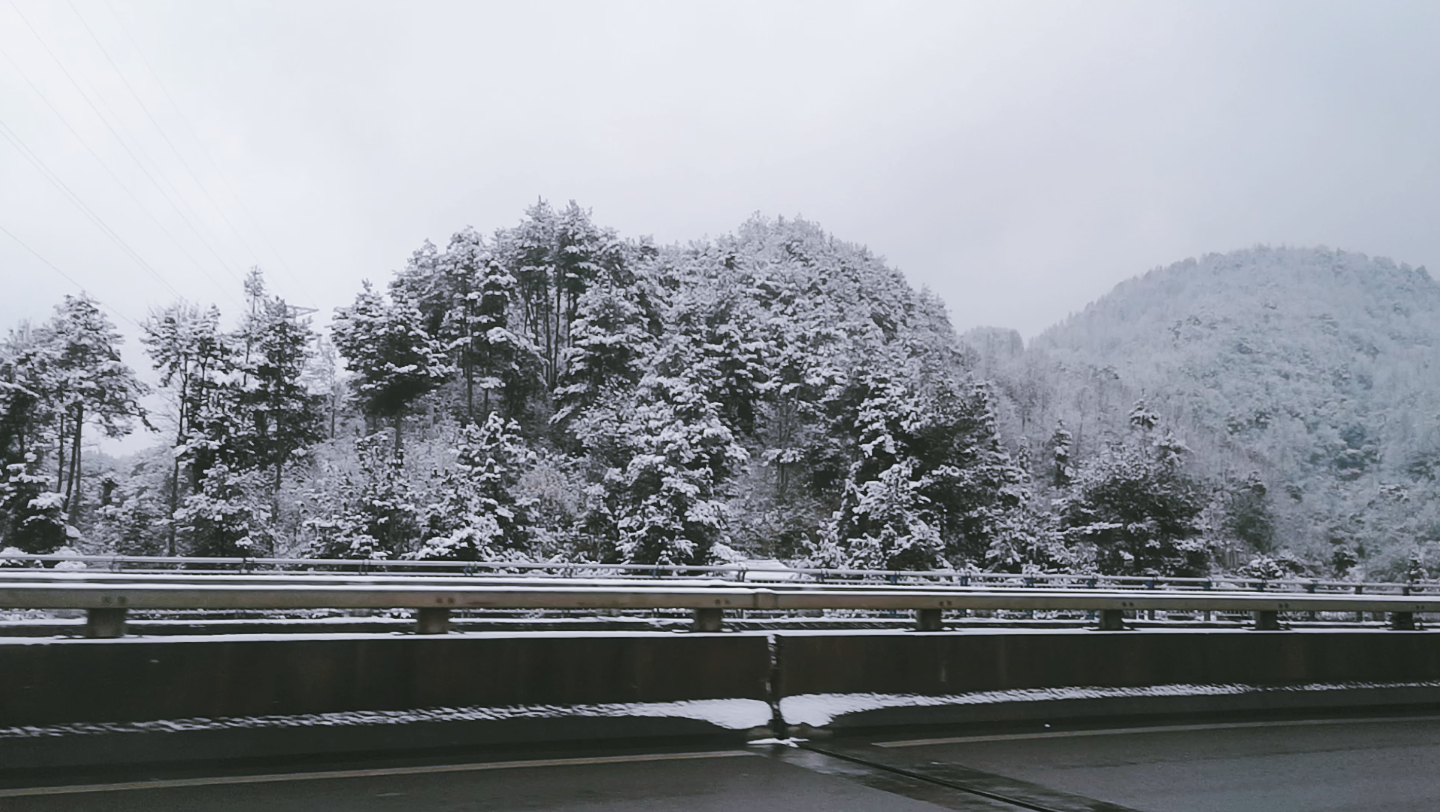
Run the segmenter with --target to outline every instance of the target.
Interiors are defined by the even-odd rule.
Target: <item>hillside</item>
[[[139,385],[117,354],[118,335],[93,300],[68,296],[50,319],[0,342],[0,547],[43,552],[64,545],[105,552],[480,560],[502,558],[698,563],[754,556],[846,567],[1193,575],[1230,570],[1397,579],[1440,567],[1440,289],[1425,271],[1341,251],[1261,248],[1178,263],[1127,282],[1027,345],[1015,331],[984,327],[955,338],[942,304],[871,253],[802,220],[755,218],[717,239],[666,246],[621,237],[574,203],[560,210],[539,202],[515,225],[486,234],[465,227],[440,247],[425,241],[385,285],[362,283],[352,305],[337,309],[328,336],[319,336],[253,272],[245,285],[249,313],[231,322],[217,309],[174,301],[142,324],[144,352],[162,375],[168,412],[150,416],[156,446],[119,465],[85,454],[85,436],[123,434],[140,425]]]
[[[1352,549],[1379,571],[1394,571],[1417,548],[1429,560],[1440,537],[1440,517],[1434,508],[1440,465],[1440,288],[1424,270],[1365,255],[1323,249],[1254,249],[1184,261],[1132,279],[1032,341],[1022,353],[990,330],[964,337],[1005,391],[1009,414],[1024,416],[1023,433],[1037,443],[1062,418],[1094,449],[1097,439],[1123,431],[1124,402],[1139,396],[1181,430],[1200,468],[1215,478],[1235,480],[1257,474],[1266,485],[1276,519],[1274,544],[1322,561],[1340,548]]]

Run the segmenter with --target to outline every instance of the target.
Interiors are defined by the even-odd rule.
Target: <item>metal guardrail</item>
[[[696,631],[720,631],[725,611],[891,610],[915,612],[919,631],[940,630],[943,612],[961,610],[1078,611],[1094,613],[1101,630],[1121,630],[1125,612],[1251,612],[1257,629],[1278,629],[1281,612],[1368,612],[1389,614],[1394,629],[1415,629],[1414,614],[1440,612],[1440,596],[1314,594],[1269,592],[1094,589],[987,589],[975,588],[921,589],[880,586],[778,585],[767,587],[740,586],[717,581],[706,584],[644,583],[616,584],[459,583],[405,582],[398,579],[332,583],[323,577],[296,582],[283,577],[206,578],[204,582],[181,579],[94,578],[87,573],[54,573],[42,578],[8,577],[0,581],[0,608],[87,610],[86,634],[93,637],[122,637],[128,610],[222,609],[237,610],[360,609],[416,609],[419,634],[447,632],[453,609],[677,609],[694,611]]]
[[[845,583],[1012,588],[1099,588],[1149,590],[1242,590],[1317,593],[1387,594],[1440,593],[1440,581],[1394,582],[1365,582],[1318,579],[1266,579],[1235,575],[1215,576],[1210,578],[1058,573],[1017,573],[936,570],[922,571],[785,567],[756,567],[743,563],[716,565],[663,565],[546,561],[427,561],[371,559],[340,559],[14,554],[0,558],[0,575],[28,568],[49,569],[59,565],[118,573],[251,574],[270,573],[292,575],[344,574],[455,578],[511,575],[573,580],[620,579],[673,580],[719,579],[737,583]]]

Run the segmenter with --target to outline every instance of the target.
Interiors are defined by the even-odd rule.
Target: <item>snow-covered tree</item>
[[[590,513],[607,518],[620,560],[633,563],[698,564],[709,562],[712,548],[725,538],[726,511],[721,489],[748,456],[719,416],[719,409],[689,377],[651,372],[641,382],[634,404],[607,414],[597,410],[583,418],[577,432],[593,454],[612,462],[595,494],[598,503]],[[684,350],[673,343],[659,352],[658,370],[683,373]]]
[[[297,454],[323,437],[319,398],[308,391],[302,380],[311,341],[314,336],[308,325],[294,316],[283,299],[275,298],[264,302],[251,330],[253,344],[245,371],[249,382],[238,403],[247,418],[246,440],[255,464],[273,471],[272,490],[279,491],[284,466]]]
[[[389,559],[410,551],[419,534],[418,497],[407,479],[403,456],[386,452],[383,434],[375,434],[356,439],[354,446],[359,472],[345,476],[340,484],[338,499],[321,515],[308,519],[305,524],[314,537],[310,552],[313,557],[334,558]]]
[[[142,334],[140,339],[160,376],[160,386],[170,396],[174,435],[169,492],[169,512],[173,514],[178,508],[182,493],[181,468],[182,450],[188,448],[202,414],[213,412],[226,374],[230,371],[234,355],[220,328],[220,312],[213,305],[208,310],[181,300],[155,311],[141,324]],[[192,486],[196,491],[205,471],[196,469],[192,473]],[[174,526],[169,531],[169,550],[174,551]]]
[[[389,419],[393,425],[395,454],[400,454],[402,420],[410,405],[445,381],[454,372],[440,343],[424,331],[420,312],[406,299],[388,303],[367,281],[353,306],[337,308],[332,328],[335,343],[354,375],[352,382],[362,411],[369,419]]]
[[[1210,565],[1211,548],[1201,516],[1207,502],[1200,484],[1184,472],[1185,445],[1168,432],[1156,439],[1154,425],[1136,424],[1138,439],[1109,446],[1103,453],[1082,465],[1069,494],[1059,503],[1059,519],[1065,540],[1070,546],[1092,548],[1096,567],[1105,574],[1193,576],[1204,574]]]
[[[80,458],[85,425],[93,424],[107,437],[120,437],[129,434],[136,418],[144,420],[146,413],[139,401],[148,389],[121,360],[118,347],[124,340],[92,299],[83,294],[79,296],[66,296],[45,328],[43,342],[49,348],[41,395],[50,403],[54,421],[52,429],[55,442],[56,492],[63,494],[62,513],[68,517],[76,507],[80,493],[78,485],[82,471]]]
[[[274,544],[271,528],[271,517],[258,471],[237,472],[224,463],[216,463],[207,470],[198,491],[186,497],[174,518],[189,540],[188,554],[199,556],[263,556],[272,552]]]
[[[1052,472],[1051,483],[1056,489],[1062,489],[1069,486],[1074,476],[1073,455],[1073,434],[1066,428],[1063,419],[1058,421],[1055,429],[1051,436],[1049,444],[1051,451]]]
[[[650,332],[648,323],[652,318],[633,285],[621,285],[612,280],[604,280],[587,290],[579,299],[576,319],[571,331],[572,345],[564,355],[564,366],[556,393],[557,411],[552,421],[564,423],[606,397],[635,386],[643,376],[645,359],[654,350],[655,338]]]
[[[443,477],[440,484],[440,501],[428,507],[422,546],[413,556],[420,559],[473,561],[493,559],[525,548],[530,536],[529,504],[514,496],[515,485],[531,455],[521,442],[518,424],[491,413],[483,425],[468,424],[463,427],[457,440],[455,465]]]
[[[66,544],[73,533],[63,514],[64,496],[47,488],[47,478],[35,471],[37,459],[35,453],[27,453],[22,461],[6,466],[0,482],[0,521],[0,546],[17,549],[27,553],[49,553]]]

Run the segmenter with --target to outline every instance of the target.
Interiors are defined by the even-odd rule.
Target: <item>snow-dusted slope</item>
[[[1377,566],[1394,566],[1393,558],[1440,541],[1440,516],[1434,509],[1440,460],[1440,286],[1423,270],[1364,255],[1323,249],[1253,249],[1180,262],[1128,281],[1032,342],[1025,362],[1052,375],[1054,415],[1099,424],[1104,418],[1081,413],[1106,406],[1122,420],[1127,398],[1141,393],[1182,429],[1209,472],[1244,476],[1254,469],[1269,483],[1275,510],[1284,517],[1279,543],[1320,553],[1345,545],[1374,553]],[[1112,403],[1101,404],[1108,379]]]

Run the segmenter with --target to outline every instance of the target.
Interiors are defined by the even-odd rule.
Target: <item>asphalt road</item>
[[[59,787],[38,791],[0,790],[0,808],[9,812],[71,812],[102,809],[111,812],[167,812],[171,810],[214,810],[228,812],[316,812],[320,810],[453,812],[479,810],[556,810],[593,812],[629,810],[664,812],[777,809],[793,812],[854,810],[858,812],[927,812],[947,808],[995,812],[1019,812],[1019,808],[969,796],[961,799],[965,806],[941,806],[771,758],[765,748],[748,750],[468,764],[350,768],[343,775],[287,774],[174,777],[156,781]],[[891,789],[904,786],[903,776]]]
[[[876,760],[926,771],[940,765],[960,765],[1082,797],[1149,812],[1434,812],[1440,805],[1440,717],[1401,719],[1344,719],[1163,726],[1149,729],[1080,730],[974,737],[943,744],[885,740],[852,749],[861,757],[880,753]]]
[[[764,747],[698,752],[568,754],[451,762],[438,757],[327,764],[160,768],[128,773],[39,777],[11,776],[0,789],[0,810],[23,812],[214,810],[246,812],[422,810],[438,812],[465,810],[652,810],[656,812],[759,809],[900,812],[947,809],[975,812],[1015,812],[1022,809],[1062,812],[1290,812],[1440,810],[1440,717],[1432,718],[1344,719],[1160,726],[1123,729],[1051,729],[949,738],[816,741],[804,748]]]

